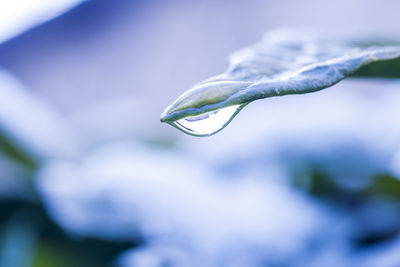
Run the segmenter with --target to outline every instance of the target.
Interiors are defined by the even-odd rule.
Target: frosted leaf
[[[365,65],[375,62],[393,59],[400,57],[400,46],[354,46],[354,43],[343,40],[318,36],[308,33],[298,33],[282,31],[274,31],[266,35],[260,42],[234,53],[230,58],[229,68],[223,73],[198,84],[182,95],[161,114],[161,121],[173,124],[177,121],[190,116],[194,116],[232,106],[244,105],[255,100],[275,96],[310,93],[329,87],[340,81]],[[231,121],[232,117],[217,130],[209,131],[205,130],[209,135],[217,132],[223,128]],[[183,128],[179,129],[188,132]]]

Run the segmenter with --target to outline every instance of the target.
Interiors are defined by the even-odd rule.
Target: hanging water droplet
[[[236,115],[246,104],[236,105],[208,112],[195,116],[191,116],[175,121],[170,124],[182,131],[188,134],[198,136],[208,136],[216,133],[224,128]]]

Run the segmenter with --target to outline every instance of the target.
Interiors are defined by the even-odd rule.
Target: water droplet
[[[196,136],[208,136],[216,133],[224,128],[236,115],[246,104],[241,105],[236,105],[208,112],[195,116],[191,116],[172,122],[171,125],[188,134]]]

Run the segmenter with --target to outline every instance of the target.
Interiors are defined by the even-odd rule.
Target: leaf
[[[182,95],[161,114],[161,121],[171,123],[189,117],[237,105],[243,106],[255,100],[275,96],[310,93],[329,87],[335,84],[364,66],[374,62],[396,59],[400,57],[400,46],[355,46],[353,42],[305,33],[298,33],[283,31],[274,31],[269,33],[258,43],[234,53],[230,58],[229,68],[222,74],[211,78],[196,85]],[[217,132],[227,125],[240,109],[225,123],[222,128],[207,135]],[[177,127],[186,132],[186,128]]]

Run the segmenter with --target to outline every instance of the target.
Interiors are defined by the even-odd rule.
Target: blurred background
[[[228,54],[259,40],[265,31],[281,28],[305,28],[357,38],[366,36],[372,40],[400,40],[398,21],[400,2],[393,0],[360,1],[307,1],[147,0],[56,0],[2,0],[0,8],[0,267],[104,266],[139,267],[180,266],[374,266],[383,267],[400,266],[400,72],[400,68],[391,68],[391,78],[350,78],[327,90],[311,94],[268,99],[249,104],[226,129],[212,137],[200,138],[189,136],[159,121],[159,113],[182,93],[198,82],[226,70]]]

